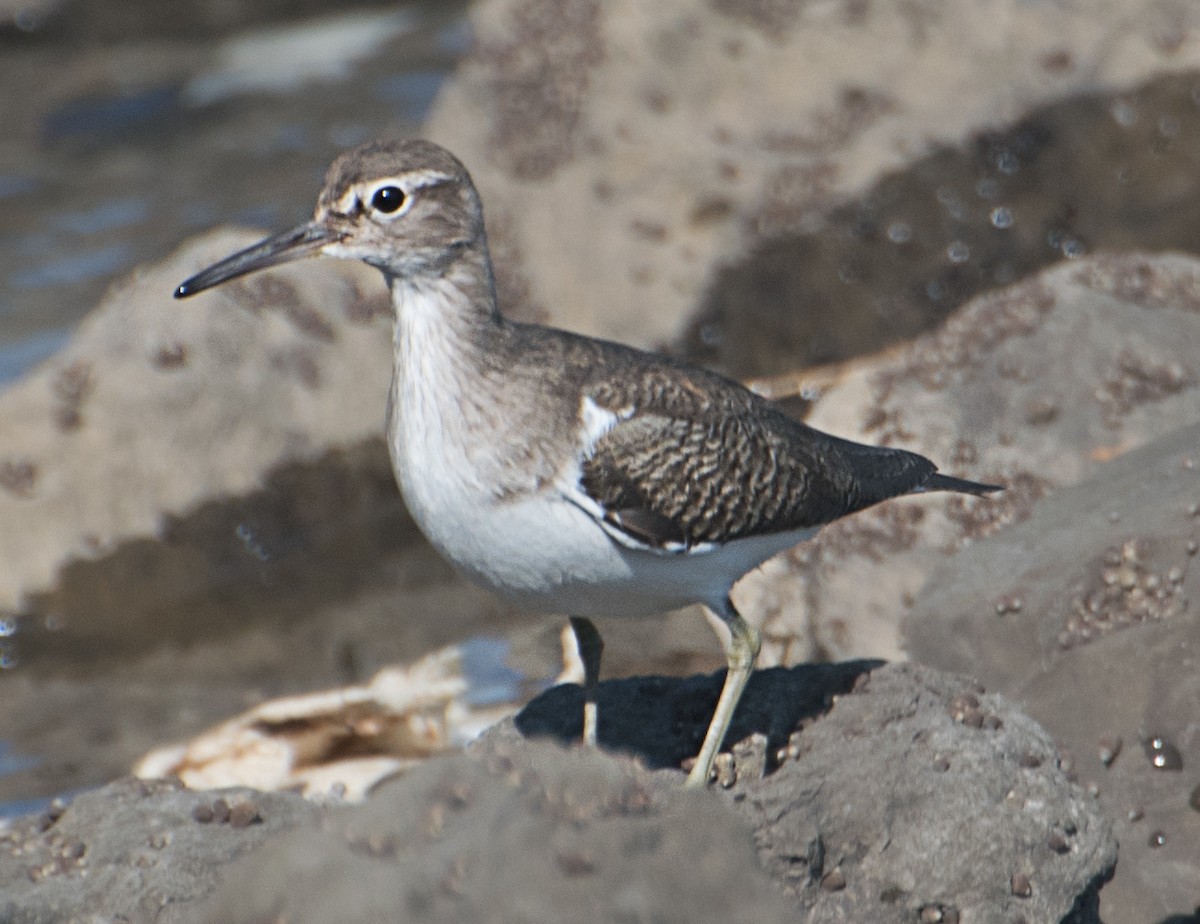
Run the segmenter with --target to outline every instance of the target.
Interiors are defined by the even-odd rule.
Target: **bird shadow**
[[[725,674],[723,670],[712,674],[683,677],[649,676],[603,681],[597,686],[598,743],[603,748],[633,755],[650,769],[677,768],[698,752],[718,699]],[[866,659],[827,664],[809,664],[786,668],[767,668],[752,674],[725,739],[728,744],[758,733],[766,737],[768,755],[774,755],[802,723],[828,711],[835,696],[850,692],[861,678],[886,662]],[[551,738],[565,745],[579,741],[582,733],[583,693],[579,685],[565,684],[550,688],[529,703],[513,720],[517,730],[527,738]]]

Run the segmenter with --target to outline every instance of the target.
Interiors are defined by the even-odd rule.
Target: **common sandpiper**
[[[584,740],[596,744],[595,694],[602,644],[590,616],[646,616],[701,602],[728,627],[727,671],[720,697],[687,783],[705,785],[759,651],[760,635],[736,610],[728,594],[739,578],[776,554],[814,536],[822,525],[898,495],[931,491],[989,494],[995,487],[941,474],[929,459],[902,449],[864,445],[816,431],[727,378],[659,355],[545,326],[509,321],[499,311],[480,197],[465,167],[444,148],[425,140],[370,143],[340,155],[329,170],[312,220],[232,255],[180,284],[175,297],[186,297],[251,272],[314,254],[361,260],[383,272],[394,308],[394,363],[387,420],[388,444],[397,481],[414,520],[436,549],[467,576],[523,607],[569,615],[585,666]]]

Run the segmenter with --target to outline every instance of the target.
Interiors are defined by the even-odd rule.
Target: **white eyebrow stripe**
[[[419,189],[426,188],[450,181],[453,177],[442,172],[429,169],[421,169],[404,173],[396,176],[377,179],[363,184],[359,187],[365,193],[362,197],[364,201],[369,201],[374,193],[380,189],[390,186],[398,187],[407,193],[411,193]]]
[[[453,177],[442,172],[428,169],[411,171],[398,179],[396,185],[412,190],[429,187],[450,181]]]
[[[396,186],[410,194],[415,191],[451,181],[454,177],[443,172],[429,169],[411,171],[397,176],[379,179],[367,184],[359,184],[347,190],[337,202],[333,210],[340,214],[347,215],[356,213],[363,202],[369,202],[376,191],[387,186]]]

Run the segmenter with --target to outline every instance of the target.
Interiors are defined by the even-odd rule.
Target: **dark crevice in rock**
[[[1079,96],[1038,109],[1015,125],[980,133],[962,147],[937,149],[905,171],[885,177],[856,200],[830,209],[815,178],[799,184],[794,195],[771,198],[748,221],[764,237],[754,253],[718,273],[680,350],[691,358],[715,364],[737,376],[768,374],[867,354],[930,329],[979,292],[1016,281],[1066,257],[1103,249],[1178,249],[1181,241],[1200,241],[1200,137],[1179,127],[1196,122],[1200,74],[1163,76],[1125,93]],[[816,230],[794,230],[821,211],[825,213]]]

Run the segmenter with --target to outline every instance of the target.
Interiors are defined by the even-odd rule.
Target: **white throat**
[[[478,425],[478,363],[466,313],[470,311],[467,294],[451,278],[441,277],[434,279],[396,280],[391,287],[395,314],[394,335],[395,362],[389,405],[389,440],[394,459],[402,473],[421,459],[438,452],[450,466],[479,444],[467,434]],[[483,476],[466,465],[462,477]],[[443,466],[434,457],[424,465]]]

